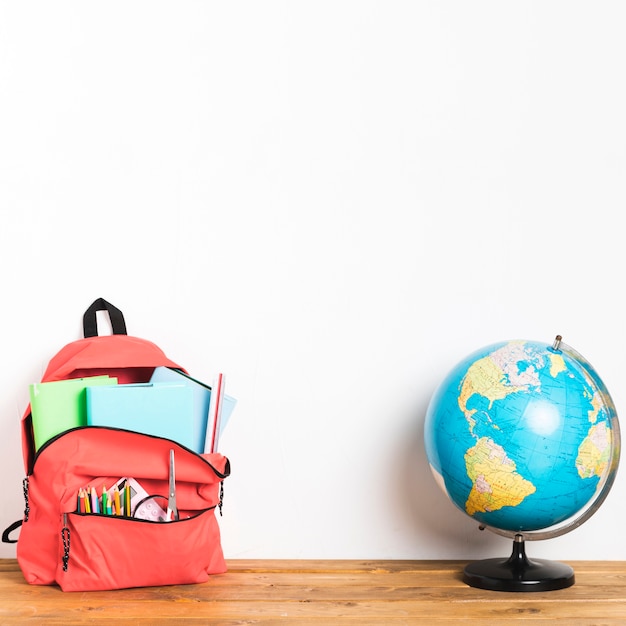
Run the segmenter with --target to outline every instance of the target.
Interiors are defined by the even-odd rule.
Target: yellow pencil
[[[118,488],[116,484],[114,491],[114,497],[115,515],[121,515],[120,493]]]

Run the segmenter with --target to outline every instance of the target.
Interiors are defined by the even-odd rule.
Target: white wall
[[[5,2],[0,5],[0,259],[2,270],[0,327],[1,529],[22,516],[20,424],[28,388],[61,346],[80,337],[82,313],[96,297],[105,297],[124,311],[130,334],[153,340],[197,377],[210,381],[218,370],[226,372],[229,392],[240,401],[221,443],[232,464],[221,525],[228,558],[478,558],[508,554],[510,540],[477,530],[477,524],[450,505],[429,474],[422,442],[424,412],[435,386],[461,357],[489,342],[520,338],[551,341],[558,332],[597,367],[620,410],[625,405],[624,240],[621,224],[626,196],[625,4],[618,2],[317,1],[313,2]],[[623,471],[602,509],[583,526],[563,537],[529,546],[529,555],[566,559],[625,559]],[[15,547],[3,545],[1,556],[13,557]]]

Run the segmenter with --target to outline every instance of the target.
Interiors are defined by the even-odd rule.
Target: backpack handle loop
[[[97,311],[107,311],[111,322],[113,334],[120,335],[126,335],[127,333],[124,317],[120,310],[102,298],[97,298],[85,312],[83,318],[83,322],[84,338],[98,336],[98,330],[96,314]]]

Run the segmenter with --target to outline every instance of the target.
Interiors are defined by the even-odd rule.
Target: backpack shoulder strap
[[[2,543],[17,543],[18,539],[11,539],[10,536],[11,533],[22,525],[23,520],[18,520],[10,525],[3,531],[2,536]]]

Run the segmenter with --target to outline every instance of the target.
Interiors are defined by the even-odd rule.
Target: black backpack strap
[[[83,319],[84,338],[98,336],[98,331],[96,313],[98,311],[107,311],[111,322],[113,334],[127,335],[127,332],[124,317],[120,310],[102,298],[98,298],[91,305],[84,314]]]
[[[17,543],[17,539],[10,539],[9,536],[13,531],[20,527],[21,527],[23,520],[18,520],[5,529],[2,534],[2,543]]]

